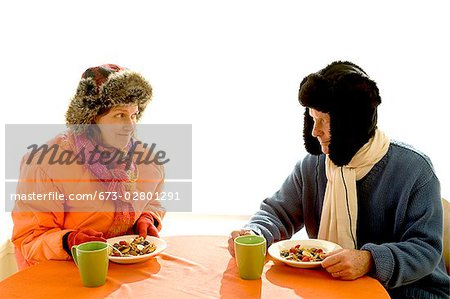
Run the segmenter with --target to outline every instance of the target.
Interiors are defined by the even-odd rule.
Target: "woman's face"
[[[132,105],[128,106],[117,106],[112,108],[105,114],[96,118],[95,120],[101,132],[103,143],[106,145],[121,149],[125,148],[130,141],[135,128],[136,121],[139,111],[137,105]]]
[[[314,124],[312,132],[312,136],[318,139],[321,146],[321,149],[324,154],[329,154],[329,145],[331,140],[330,127],[330,117],[329,113],[324,113],[314,109],[309,108],[309,115],[313,118]]]

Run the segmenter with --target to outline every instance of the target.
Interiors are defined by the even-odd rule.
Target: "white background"
[[[446,1],[373,1],[373,5],[362,1],[128,1],[41,1],[2,2],[0,9],[1,45],[1,140],[4,140],[4,124],[65,123],[64,115],[82,73],[86,68],[106,63],[115,63],[139,72],[147,78],[154,88],[154,98],[144,115],[141,123],[193,124],[193,211],[200,213],[251,214],[258,208],[260,201],[274,193],[305,153],[302,137],[302,109],[297,100],[298,85],[303,77],[324,67],[333,60],[349,60],[359,65],[377,82],[383,101],[379,109],[379,127],[391,137],[411,144],[428,155],[432,160],[441,183],[443,196],[450,197],[450,171],[447,160],[449,125],[449,56],[448,35],[450,23]],[[4,165],[5,153],[2,145],[0,162]]]

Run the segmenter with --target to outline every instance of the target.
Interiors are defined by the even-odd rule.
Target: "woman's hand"
[[[136,222],[135,231],[137,233],[145,239],[148,235],[156,237],[160,238],[159,237],[158,230],[154,224],[154,220],[152,216],[149,214],[142,214]]]
[[[82,243],[94,241],[106,242],[106,240],[103,236],[103,233],[101,232],[96,231],[92,229],[84,229],[77,231],[73,231],[68,234],[67,241],[67,248],[70,250],[74,245],[78,245]]]
[[[340,249],[324,255],[325,257],[324,261],[321,262],[322,267],[334,277],[344,280],[354,280],[365,275],[372,269],[373,265],[373,260],[372,256],[370,252],[365,250],[345,249]]]
[[[236,230],[232,231],[229,237],[228,242],[228,249],[230,253],[233,257],[235,256],[234,241],[234,239],[240,236],[245,235],[250,235],[254,233],[250,230],[246,229],[242,229],[240,230]]]

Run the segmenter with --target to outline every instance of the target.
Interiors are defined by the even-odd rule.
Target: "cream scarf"
[[[361,147],[351,160],[348,165],[341,167],[336,166],[327,155],[326,160],[326,172],[327,182],[319,229],[318,238],[331,241],[340,245],[344,248],[356,248],[356,229],[358,212],[357,199],[356,181],[364,177],[372,168],[387,152],[389,147],[390,141],[383,132],[376,130],[375,134],[366,144]]]

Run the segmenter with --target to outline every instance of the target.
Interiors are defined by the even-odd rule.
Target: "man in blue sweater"
[[[377,86],[360,67],[352,63],[338,61],[332,63],[323,69],[304,78],[299,88],[299,101],[305,108],[303,135],[306,149],[309,153],[303,160],[299,161],[280,189],[271,197],[262,202],[260,209],[243,229],[232,232],[229,239],[229,251],[234,256],[233,239],[240,235],[251,233],[263,235],[269,244],[289,238],[305,226],[309,237],[330,240],[345,248],[328,254],[322,265],[335,279],[352,280],[367,274],[379,280],[385,287],[393,298],[448,298],[450,281],[442,256],[442,235],[443,217],[439,182],[430,161],[426,156],[407,145],[391,140],[377,128],[377,107],[381,102]]]

